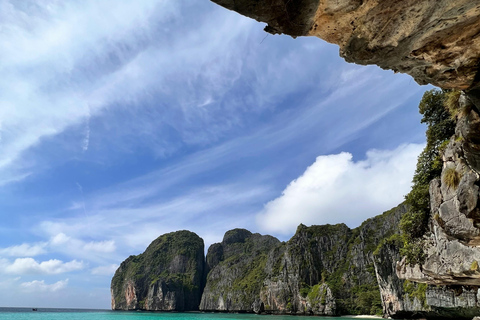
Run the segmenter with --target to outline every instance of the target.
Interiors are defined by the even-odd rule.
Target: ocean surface
[[[129,312],[125,311],[96,310],[78,309],[54,309],[38,308],[36,312],[29,308],[0,308],[0,320],[22,320],[26,319],[31,320],[292,320],[294,316],[259,315],[251,314],[236,314],[214,313],[202,313],[198,312],[184,313],[138,312],[133,311]],[[294,318],[298,320],[305,319],[342,319],[347,320],[356,318],[346,317],[309,317],[297,316]]]

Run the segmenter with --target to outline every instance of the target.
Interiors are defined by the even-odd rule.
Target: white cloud
[[[83,269],[85,266],[82,261],[73,260],[69,262],[64,262],[60,260],[53,259],[46,261],[38,262],[32,258],[17,258],[13,263],[9,263],[4,260],[1,264],[4,272],[10,274],[57,274],[75,271]]]
[[[45,246],[46,248],[47,243],[44,243],[30,244],[25,243],[23,244],[9,247],[1,249],[0,250],[0,256],[6,256],[23,257],[40,255],[46,253]]]
[[[97,275],[109,275],[113,276],[118,267],[118,265],[116,264],[109,264],[111,265],[100,266],[92,269],[91,272],[92,274]]]
[[[116,249],[115,243],[112,239],[108,241],[92,242],[87,243],[82,247],[87,251],[93,251],[97,252],[106,253],[114,252]]]
[[[58,291],[67,287],[69,279],[65,279],[52,284],[47,284],[42,280],[36,280],[29,282],[25,282],[20,284],[21,288],[22,288],[26,291],[31,292],[54,292]]]
[[[316,157],[316,161],[298,178],[294,180],[286,187],[281,196],[266,204],[262,212],[257,215],[257,224],[262,230],[279,234],[292,234],[300,222],[308,225],[315,224],[338,223],[345,222],[353,227],[358,225],[365,219],[381,213],[397,205],[403,201],[403,196],[409,192],[418,156],[424,146],[415,144],[401,146],[394,150],[374,150],[368,151],[365,160],[354,162],[350,153],[343,153]]]
[[[70,241],[72,239],[63,233],[59,233],[50,238],[50,244],[56,246],[62,245]]]
[[[92,241],[87,242],[81,239],[70,236],[58,231],[58,226],[52,230],[49,241],[30,244],[26,243],[5,248],[0,248],[0,257],[26,257],[23,259],[17,259],[12,263],[7,259],[0,259],[0,271],[3,270],[7,273],[20,274],[32,273],[51,274],[61,273],[81,269],[86,265],[82,262],[76,261],[81,259],[101,264],[111,259],[117,248],[114,240]],[[78,259],[65,263],[59,260],[52,260],[41,262],[37,262],[31,257],[47,253],[47,252],[52,254],[59,253]]]
[[[71,235],[73,230],[66,228],[63,224],[53,223],[42,223],[40,227],[43,231],[46,231],[47,235],[50,235],[50,240],[48,243],[50,251],[64,254],[71,257],[84,259],[88,261],[95,261],[98,263],[102,263],[105,258],[109,258],[107,254],[115,253],[116,249],[115,240],[91,241],[87,242],[81,239],[83,231],[77,233],[73,232],[73,236],[68,236],[62,231],[66,231]],[[82,227],[87,229],[91,227],[88,222]],[[100,228],[104,230],[103,236],[105,234],[105,224]],[[72,225],[72,229],[76,229],[76,231],[81,231]],[[101,232],[96,235],[98,236],[102,236]],[[85,221],[84,216],[80,220]]]

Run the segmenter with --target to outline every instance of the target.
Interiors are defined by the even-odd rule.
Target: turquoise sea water
[[[0,308],[0,319],[3,320],[92,320],[290,320],[295,319],[299,320],[304,319],[342,319],[346,320],[355,318],[345,317],[314,317],[261,315],[247,314],[234,314],[212,313],[165,313],[143,312],[129,312],[102,310],[87,310],[65,309],[48,309],[38,308],[38,311],[32,311],[32,309],[22,308]]]

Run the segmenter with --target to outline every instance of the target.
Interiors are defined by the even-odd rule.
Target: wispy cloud
[[[84,138],[83,141],[82,148],[83,152],[86,152],[88,150],[90,138],[90,117],[87,117],[85,128]]]
[[[19,280],[22,278],[20,277],[17,277],[13,278],[5,278],[0,281],[0,288],[4,289],[5,290],[11,290],[13,286],[17,285]],[[0,264],[1,266],[1,262],[0,260]]]
[[[63,233],[56,233],[50,237],[48,241],[30,244],[25,243],[0,249],[0,257],[26,257],[21,259],[16,259],[13,263],[6,259],[3,260],[2,269],[8,273],[39,273],[52,274],[61,273],[83,268],[84,264],[83,262],[74,261],[65,263],[56,259],[40,262],[30,258],[34,256],[63,253],[70,253],[66,255],[87,260],[100,263],[107,259],[104,254],[114,254],[117,249],[114,240],[86,241],[69,236]]]
[[[86,241],[81,238],[81,234],[71,231],[69,236],[61,231],[68,232],[71,230],[68,228],[62,228],[57,224],[50,222],[46,222],[39,227],[50,237],[47,248],[51,252],[59,253],[68,256],[98,263],[102,263],[109,258],[107,254],[112,254],[116,256],[115,252],[117,248],[114,240]],[[102,238],[112,236],[105,232],[104,234],[98,233],[97,236]],[[85,229],[89,227],[88,221],[86,222],[84,217],[80,220],[86,223]],[[101,229],[102,227],[98,226],[97,228]],[[108,225],[104,225],[104,227],[108,227]]]
[[[0,69],[3,75],[0,81],[0,91],[2,92],[0,116],[1,128],[0,181],[14,181],[25,174],[24,170],[36,164],[32,159],[24,159],[25,152],[49,137],[59,134],[69,127],[81,123],[107,106],[111,99],[107,97],[99,97],[97,93],[110,81],[114,73],[115,64],[112,58],[117,59],[121,65],[130,59],[130,54],[141,49],[142,41],[151,29],[151,25],[146,24],[155,8],[161,6],[167,9],[176,4],[156,1],[124,2],[120,5],[114,1],[85,1],[81,4],[47,1],[40,4],[35,1],[11,2],[1,2],[0,25],[2,29],[0,63]],[[89,130],[87,126],[87,134],[82,146],[84,150],[88,146]],[[96,70],[86,68],[90,65],[103,67]],[[122,43],[131,49],[122,49]],[[92,88],[97,88],[92,95]]]
[[[67,255],[73,254],[77,257],[85,257],[85,259],[94,259],[94,253],[111,253],[117,248],[116,243],[120,243],[122,247],[138,250],[142,250],[153,240],[161,234],[174,230],[189,229],[202,235],[215,234],[218,241],[229,226],[232,228],[245,223],[248,218],[245,214],[251,202],[261,203],[272,192],[268,188],[260,187],[252,188],[248,185],[241,183],[231,185],[203,186],[192,190],[172,199],[161,199],[137,205],[124,206],[124,202],[112,203],[107,199],[105,203],[96,203],[88,220],[81,217],[76,217],[59,221],[45,221],[41,223],[38,229],[43,231],[46,235],[52,235],[52,243],[58,243],[54,250],[60,251]],[[78,238],[86,235],[93,237],[112,237],[115,241],[104,241],[85,243]],[[238,217],[232,222],[232,216]]]
[[[46,284],[44,280],[36,280],[29,282],[24,282],[20,284],[20,287],[26,291],[31,292],[55,292],[63,289],[67,287],[69,280],[70,279],[65,279],[52,284]]]

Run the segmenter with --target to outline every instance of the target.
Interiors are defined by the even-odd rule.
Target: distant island
[[[203,240],[193,232],[183,230],[159,236],[141,255],[130,257],[121,264],[112,280],[112,310],[202,311],[237,312],[277,314],[326,315],[351,314],[383,314],[380,288],[377,283],[377,272],[384,280],[395,275],[394,262],[398,257],[398,250],[391,251],[392,246],[384,241],[399,231],[396,226],[406,210],[405,204],[400,206],[365,222],[353,231],[343,224],[306,227],[300,224],[295,235],[288,242],[281,242],[274,237],[250,232],[244,229],[236,229],[226,232],[222,242],[211,245],[205,259]],[[401,299],[406,299],[411,305],[421,302],[402,294]],[[387,254],[391,264],[377,266]],[[403,294],[403,285],[400,290]]]

